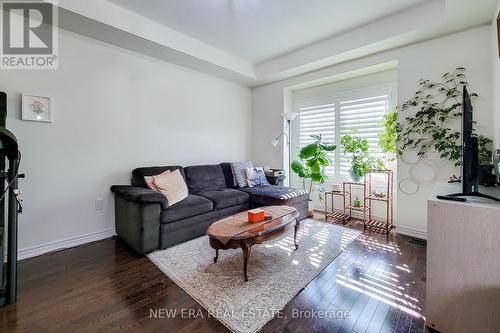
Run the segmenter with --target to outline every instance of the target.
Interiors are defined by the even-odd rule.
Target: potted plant
[[[352,180],[358,183],[364,175],[373,169],[379,170],[384,168],[384,164],[382,160],[378,158],[374,158],[369,155],[369,148],[368,139],[361,137],[357,137],[349,134],[342,137],[340,142],[344,150],[344,154],[349,154],[351,163],[350,175]],[[353,133],[357,133],[354,129]]]
[[[310,193],[315,190],[317,192],[319,200],[322,201],[323,197],[322,196],[323,191],[322,186],[328,178],[325,172],[325,167],[332,165],[332,162],[327,153],[333,152],[336,148],[336,146],[322,140],[321,134],[311,136],[315,141],[301,149],[298,155],[299,159],[292,162],[291,167],[292,171],[298,175],[302,180],[304,189]],[[306,185],[308,179],[310,188],[306,189]]]

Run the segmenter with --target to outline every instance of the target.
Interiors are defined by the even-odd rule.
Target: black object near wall
[[[473,125],[474,125],[473,108],[470,96],[465,85],[463,86],[463,100],[462,105],[463,109],[462,116],[462,192],[443,196],[438,196],[438,199],[460,201],[466,201],[466,197],[478,197],[490,199],[496,201],[500,201],[500,199],[489,195],[479,193],[480,175],[478,139],[474,134]]]
[[[17,140],[13,133],[6,129],[7,107],[7,96],[4,92],[0,92],[0,196],[0,272],[0,306],[16,302],[17,294],[17,244],[18,216],[20,209],[18,186],[18,178],[25,176],[18,174],[20,159],[20,154],[18,147]],[[5,212],[7,204],[7,215]],[[3,260],[6,256],[7,261]]]

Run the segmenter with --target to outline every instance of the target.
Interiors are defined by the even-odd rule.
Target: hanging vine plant
[[[413,115],[405,118],[406,122],[400,129],[399,137],[398,154],[400,155],[406,150],[415,150],[418,156],[422,156],[435,149],[441,158],[452,161],[457,166],[461,166],[462,153],[461,134],[458,121],[462,116],[462,97],[463,87],[468,84],[465,76],[466,68],[458,67],[452,72],[444,73],[441,82],[435,82],[428,80],[419,80],[419,89],[411,99],[396,108],[401,114],[417,108],[417,112]],[[488,142],[489,138],[479,135],[479,142]],[[470,93],[472,99],[478,98],[478,94]],[[480,144],[480,152],[488,148]]]
[[[398,121],[398,113],[394,110],[384,114],[383,119],[381,122],[382,130],[379,135],[379,145],[383,152],[387,154],[386,158],[389,162],[395,160],[398,153],[398,143],[400,140],[401,131],[401,127]]]

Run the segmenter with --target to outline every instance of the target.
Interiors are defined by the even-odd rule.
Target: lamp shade
[[[288,121],[292,121],[297,117],[299,113],[295,112],[286,112],[288,113],[283,113],[283,115],[284,119]]]

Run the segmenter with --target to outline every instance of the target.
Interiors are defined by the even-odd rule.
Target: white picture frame
[[[21,119],[27,121],[42,122],[51,123],[53,120],[53,114],[54,110],[53,105],[53,98],[45,96],[41,96],[22,93],[22,106]]]

